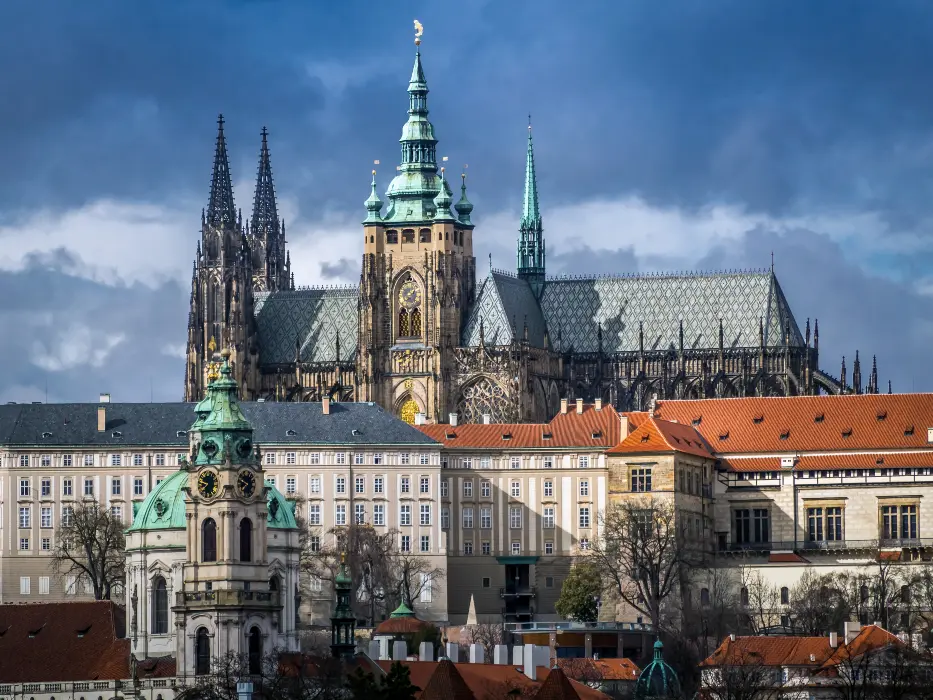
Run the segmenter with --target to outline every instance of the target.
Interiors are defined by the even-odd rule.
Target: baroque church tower
[[[373,170],[372,192],[365,204],[368,215],[363,223],[364,249],[360,287],[359,400],[377,402],[411,423],[418,412],[435,421],[446,416],[455,348],[459,345],[463,323],[475,293],[475,262],[473,251],[472,205],[467,198],[464,175],[460,198],[452,214],[453,196],[443,168],[438,168],[434,129],[428,118],[427,98],[428,90],[419,51],[416,55],[408,89],[409,101],[408,119],[401,134],[401,164],[387,191],[388,207],[383,215]]]
[[[263,129],[252,221],[244,226],[242,215],[235,207],[222,114],[218,119],[218,130],[208,206],[202,213],[201,234],[193,267],[188,330],[185,401],[196,401],[205,396],[209,366],[218,347],[230,349],[234,377],[241,395],[248,400],[256,398],[260,384],[257,330],[254,314],[254,292],[285,290],[292,287],[290,260],[285,247],[284,223],[278,218],[266,130]]]

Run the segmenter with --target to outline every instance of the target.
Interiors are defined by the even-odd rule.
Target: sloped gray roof
[[[542,347],[546,326],[541,310],[528,283],[514,275],[494,270],[485,279],[464,327],[462,335],[462,343],[466,346],[475,346],[479,344],[479,325],[482,318],[485,343],[492,345],[504,345],[513,341],[513,333],[521,340],[527,322],[530,343],[537,347]]]
[[[358,288],[353,286],[330,288],[309,288],[286,291],[255,293],[255,311],[260,343],[260,361],[262,365],[288,364],[295,361],[296,338],[300,345],[300,357],[303,362],[334,362],[336,352],[336,338],[339,331],[341,361],[352,362],[355,358],[358,340]]]
[[[719,320],[723,322],[725,347],[757,347],[759,343],[759,319],[763,319],[766,347],[784,346],[784,322],[790,323],[790,345],[801,346],[804,341],[775,275],[769,271],[754,272],[560,279],[547,280],[540,303],[554,344],[560,331],[562,349],[578,352],[595,352],[598,346],[597,333],[601,324],[604,351],[637,351],[639,347],[639,322],[643,323],[645,350],[677,348],[679,341],[679,323],[683,320],[685,349],[718,348]]]
[[[48,446],[56,449],[68,445],[103,448],[122,446],[164,446],[184,451],[188,449],[187,430],[195,420],[194,403],[121,403],[9,404],[0,406],[0,444],[15,446]],[[323,415],[321,403],[240,402],[240,407],[254,430],[254,439],[257,444],[382,445],[438,445],[431,438],[372,403],[330,403],[330,415]],[[106,431],[97,431],[97,406],[103,406],[106,412]]]

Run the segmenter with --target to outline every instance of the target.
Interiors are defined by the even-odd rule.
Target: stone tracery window
[[[489,414],[492,422],[510,422],[507,413],[510,400],[506,392],[500,384],[487,377],[482,377],[462,389],[458,402],[458,412],[466,423],[482,423],[484,415]]]

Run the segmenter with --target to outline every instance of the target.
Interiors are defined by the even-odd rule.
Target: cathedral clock
[[[249,498],[255,493],[256,483],[256,476],[251,470],[243,470],[238,473],[237,480],[237,488],[242,496]]]
[[[198,491],[202,497],[208,498],[212,498],[217,495],[219,488],[219,481],[216,472],[209,470],[205,470],[198,476]]]
[[[402,286],[399,292],[399,303],[405,308],[409,310],[417,308],[421,305],[421,291],[419,286],[412,279],[408,279]]]

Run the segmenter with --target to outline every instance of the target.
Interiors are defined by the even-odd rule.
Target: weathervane
[[[421,44],[421,37],[423,33],[423,24],[416,19],[414,20],[415,38],[415,45],[418,46]]]

